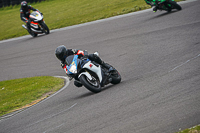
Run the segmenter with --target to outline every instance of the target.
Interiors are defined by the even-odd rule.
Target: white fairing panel
[[[100,67],[95,66],[92,62],[91,64],[91,61],[90,61],[84,65],[83,68],[86,68],[96,73],[98,77],[100,82],[102,81],[101,67],[99,66]]]
[[[92,79],[91,75],[87,72],[83,72],[78,76],[80,79],[81,75],[83,75],[87,76],[87,79],[88,77],[91,81]]]
[[[43,19],[43,17],[39,12],[35,11],[31,13],[30,16],[30,17],[35,19],[39,21]]]
[[[31,26],[37,29],[38,27],[39,29],[38,25],[34,24],[31,24]]]

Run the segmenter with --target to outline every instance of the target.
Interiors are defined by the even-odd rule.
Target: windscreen
[[[75,55],[71,55],[69,56],[65,59],[65,60],[68,66],[69,65],[72,63],[74,56]]]
[[[36,12],[32,12],[31,15],[35,17],[37,17],[38,13]]]

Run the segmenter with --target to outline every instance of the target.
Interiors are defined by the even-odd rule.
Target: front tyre
[[[43,22],[40,24],[42,28],[42,30],[45,34],[49,34],[49,29],[47,25]]]
[[[92,80],[91,80],[85,75],[81,75],[79,79],[84,86],[90,91],[94,93],[99,93],[101,90],[101,88],[99,80],[92,76]]]

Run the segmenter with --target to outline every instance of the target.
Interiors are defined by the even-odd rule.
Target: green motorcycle
[[[147,3],[148,4],[152,6],[154,6],[153,11],[156,12],[158,10],[162,10],[160,11],[164,10],[169,12],[173,11],[171,10],[173,9],[181,10],[183,8],[181,6],[177,4],[178,3],[173,0],[152,0],[152,2],[148,1],[150,0],[145,0]]]

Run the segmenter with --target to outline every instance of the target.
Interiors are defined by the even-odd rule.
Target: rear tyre
[[[32,31],[28,31],[31,36],[33,37],[37,37],[38,34],[37,34]]]
[[[169,13],[170,13],[172,9],[171,8],[166,11]]]
[[[92,76],[92,80],[90,80],[87,76],[83,75],[81,75],[81,77],[79,79],[84,86],[90,91],[94,93],[98,93],[101,92],[101,88],[99,80]]]
[[[47,25],[43,22],[41,24],[42,29],[43,27],[43,31],[45,34],[49,34],[49,29]]]
[[[111,72],[111,76],[110,76],[112,79],[111,83],[113,84],[117,84],[121,82],[121,76],[117,70],[115,68],[115,70]]]
[[[113,84],[117,84],[121,82],[121,76],[117,70],[112,66],[110,64],[106,63],[106,64],[114,69],[114,70],[110,72],[111,76],[110,74],[110,78],[112,78],[111,84],[112,83]]]
[[[179,5],[174,1],[169,1],[169,2],[174,8],[178,10],[182,10],[182,7]]]

